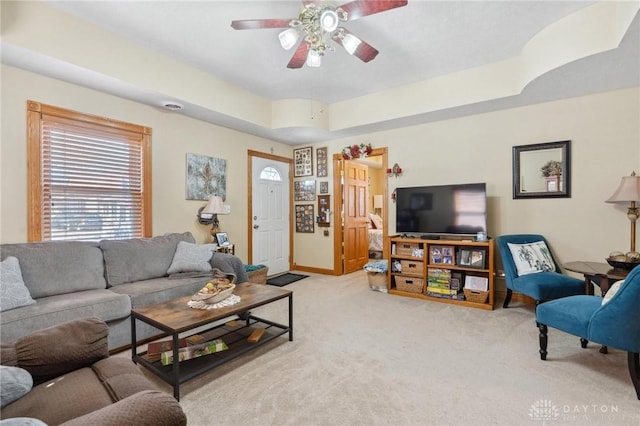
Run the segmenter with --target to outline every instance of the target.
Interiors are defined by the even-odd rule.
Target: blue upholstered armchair
[[[584,281],[564,274],[554,258],[546,240],[542,235],[534,234],[516,234],[512,235],[503,235],[496,238],[500,252],[505,273],[507,289],[507,294],[502,308],[507,308],[511,300],[513,290],[526,295],[535,300],[536,306],[544,301],[574,295],[585,294],[586,290]]]
[[[542,360],[546,360],[547,354],[547,336],[548,326],[579,337],[583,348],[586,348],[589,341],[616,348],[628,352],[628,368],[638,398],[640,401],[640,366],[639,362],[640,344],[640,266],[633,269],[622,283],[614,285],[604,298],[596,296],[582,295],[572,296],[544,303],[539,306],[536,313],[540,332],[540,356]]]

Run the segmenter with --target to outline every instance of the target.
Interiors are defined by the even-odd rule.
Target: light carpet
[[[189,425],[506,425],[640,425],[640,407],[628,374],[626,353],[612,348],[607,356],[599,353],[599,345],[592,344],[582,350],[578,338],[550,328],[548,361],[540,361],[538,351],[538,335],[532,306],[516,305],[506,310],[497,305],[493,312],[396,296],[370,290],[364,271],[342,277],[310,274],[310,278],[291,284],[286,288],[294,291],[294,342],[289,342],[286,336],[186,383],[181,386],[181,404],[187,414]],[[284,300],[252,311],[267,318],[286,323],[288,303]],[[170,394],[172,389],[143,368],[147,376]]]

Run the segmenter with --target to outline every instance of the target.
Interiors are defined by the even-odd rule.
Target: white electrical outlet
[[[230,214],[231,212],[231,206],[229,205],[224,205],[225,214]]]

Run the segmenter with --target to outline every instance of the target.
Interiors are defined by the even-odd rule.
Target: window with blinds
[[[30,204],[29,241],[48,240],[86,240],[117,239],[150,236],[150,169],[149,160],[150,130],[144,127],[29,102],[29,200]]]

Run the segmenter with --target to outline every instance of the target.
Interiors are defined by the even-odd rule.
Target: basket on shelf
[[[465,299],[472,302],[479,303],[486,303],[488,298],[489,292],[487,291],[474,290],[466,289],[465,287],[464,291]]]
[[[268,271],[268,267],[264,265],[245,265],[245,271],[247,272],[248,280],[251,283],[262,284],[266,284]]]
[[[413,256],[414,250],[420,249],[420,245],[416,243],[410,243],[398,242],[397,245],[397,254],[400,255],[409,256]]]
[[[414,293],[423,293],[423,286],[424,280],[420,278],[412,277],[399,276],[395,276],[395,280],[396,288],[401,291],[409,292]]]

